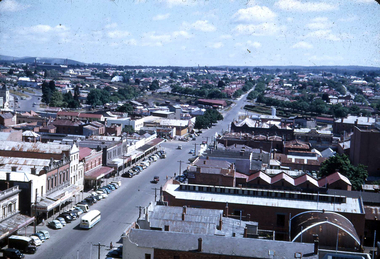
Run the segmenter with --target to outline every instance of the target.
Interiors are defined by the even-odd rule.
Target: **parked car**
[[[67,222],[65,223],[70,223],[74,220],[71,216],[71,215],[66,213],[62,213],[57,217],[61,217]]]
[[[9,237],[8,238],[8,248],[12,248],[17,249],[21,252],[26,253],[34,254],[36,252],[37,248],[34,244],[33,246],[33,240],[31,237],[25,236],[13,235]]]
[[[73,211],[77,213],[78,215],[79,216],[83,214],[84,212],[82,209],[82,208],[75,206],[77,207],[73,207],[72,210]]]
[[[129,171],[124,173],[120,176],[124,177],[131,178],[134,176],[134,173],[131,171]]]
[[[25,257],[25,255],[21,253],[18,249],[11,248],[7,248],[2,250],[1,250],[3,254],[3,258],[18,259],[26,258]]]
[[[47,240],[44,234],[39,232],[37,232],[31,235],[37,236],[42,242],[45,242]]]
[[[114,189],[118,189],[119,187],[119,185],[117,183],[113,182],[111,182],[110,185],[112,185],[116,188]]]
[[[66,223],[65,219],[61,217],[57,217],[56,220],[60,221],[62,225],[62,226],[66,226],[67,223]]]
[[[120,247],[113,249],[108,252],[106,256],[108,257],[115,258],[122,258],[122,246],[118,246]]]
[[[36,233],[42,233],[45,237],[45,239],[50,239],[50,233],[46,230],[41,230]]]
[[[93,198],[95,197],[90,196],[84,199],[86,200],[84,201],[89,202],[87,203],[91,205],[97,202],[97,199]]]
[[[31,235],[30,238],[32,238],[32,244],[36,246],[40,246],[42,243],[42,241],[36,236]]]
[[[48,225],[50,227],[54,229],[62,229],[63,227],[63,226],[59,220],[53,220],[49,222]]]
[[[110,184],[106,185],[113,190],[116,190],[115,186],[114,186]]]

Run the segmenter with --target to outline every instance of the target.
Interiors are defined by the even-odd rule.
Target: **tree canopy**
[[[352,165],[347,155],[343,154],[336,154],[335,156],[331,157],[322,163],[319,173],[321,177],[327,176],[337,171],[348,178],[351,182],[353,190],[361,190],[362,186],[365,182],[365,179],[369,176],[365,166],[361,164],[357,166]]]

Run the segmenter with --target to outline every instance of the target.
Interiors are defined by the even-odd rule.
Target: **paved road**
[[[41,101],[37,99],[41,97],[41,94],[42,96],[41,90],[36,90],[38,89],[34,90],[34,93],[25,92],[23,93],[28,95],[28,96],[26,100],[21,100],[20,96],[19,99],[18,104],[20,108],[16,107],[16,111],[29,111],[33,110],[35,111],[40,110],[40,109],[39,105],[34,106],[33,104],[35,103],[40,104]],[[11,103],[13,102],[11,97]],[[16,96],[12,96],[13,98]]]
[[[245,96],[225,114],[225,120],[210,129],[203,131],[202,135],[197,137],[197,140],[188,142],[174,141],[166,142],[161,144],[161,148],[167,152],[167,158],[158,160],[138,175],[132,178],[121,178],[122,184],[121,188],[113,192],[104,200],[100,201],[90,208],[101,210],[102,215],[102,219],[93,229],[87,230],[82,230],[78,229],[79,219],[67,225],[61,230],[48,230],[51,234],[51,238],[39,247],[36,255],[27,255],[26,258],[37,258],[41,259],[48,258],[63,258],[67,259],[74,258],[98,258],[98,248],[93,245],[99,243],[106,246],[101,248],[101,254],[100,258],[105,258],[111,241],[115,246],[123,231],[128,225],[136,220],[138,216],[138,206],[146,206],[155,200],[155,192],[154,188],[159,188],[165,181],[165,177],[173,177],[175,172],[178,174],[181,165],[181,172],[185,169],[188,164],[188,159],[193,156],[188,152],[194,148],[194,142],[199,144],[204,140],[211,142],[216,132],[222,132],[228,129],[228,125],[239,113],[244,114],[241,108],[245,102]],[[149,183],[155,175],[161,176],[158,184]],[[180,143],[184,149],[181,150],[176,149]],[[47,228],[38,225],[37,230]]]

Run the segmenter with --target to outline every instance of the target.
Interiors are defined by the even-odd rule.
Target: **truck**
[[[33,245],[33,241],[32,238],[25,236],[24,236],[13,235],[8,238],[8,247],[10,248],[14,248],[20,250],[20,252],[33,254],[35,253],[37,249],[35,245]]]

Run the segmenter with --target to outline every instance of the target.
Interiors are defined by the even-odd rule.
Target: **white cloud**
[[[265,6],[257,6],[257,5],[245,9],[241,9],[236,12],[232,17],[236,22],[241,22],[248,23],[256,21],[261,21],[261,22],[273,20],[277,15],[267,7]]]
[[[178,37],[191,38],[192,36],[191,34],[186,31],[182,30],[183,31],[177,31],[173,32],[172,36],[176,38]]]
[[[109,24],[108,24],[104,27],[107,29],[116,28],[117,27],[117,23],[111,23]]]
[[[169,18],[170,14],[168,13],[166,14],[159,14],[153,17],[152,19],[156,21],[159,20],[164,20],[168,18]]]
[[[308,2],[297,0],[278,0],[275,4],[278,8],[289,11],[310,12],[319,12],[336,10],[338,6],[323,2]]]
[[[129,39],[122,42],[126,45],[136,46],[137,45],[137,41],[134,39]]]
[[[344,60],[343,57],[339,56],[322,55],[321,56],[317,55],[314,55],[309,58],[310,60],[319,61],[339,61]]]
[[[112,38],[116,38],[120,39],[121,38],[125,38],[129,36],[131,34],[128,31],[116,30],[112,31],[111,31],[107,33],[108,37]]]
[[[221,35],[220,38],[223,39],[228,39],[232,38],[232,35],[228,34],[223,34],[225,35]]]
[[[25,28],[23,28],[25,29],[19,32],[22,34],[31,34],[29,33],[43,34],[53,32],[58,32],[67,31],[68,29],[66,26],[62,25],[58,25],[54,27],[52,27],[49,25],[44,25],[40,24],[42,25],[37,25]]]
[[[191,0],[163,0],[162,2],[166,4],[168,7],[179,6],[190,5],[194,5],[198,2],[197,1]]]
[[[217,42],[210,45],[212,46],[209,47],[217,49],[222,47],[225,45],[221,42]]]
[[[237,25],[234,30],[237,34],[254,35],[256,36],[273,35],[281,31],[281,30],[285,30],[284,26],[279,27],[277,24],[273,23],[262,23],[257,25],[253,24],[249,24],[247,25],[241,24]]]
[[[313,47],[313,45],[304,41],[301,41],[297,43],[292,46],[292,48],[301,49],[312,49]]]
[[[187,39],[192,37],[193,36],[186,31],[176,31],[172,33],[169,33],[159,34],[153,31],[152,32],[148,32],[143,34],[142,37],[142,41],[141,41],[143,46],[163,46],[164,43],[169,43],[173,41],[173,40],[177,40],[181,38],[185,38]]]
[[[318,30],[313,32],[312,32],[306,35],[306,37],[316,38],[329,40],[334,41],[340,41],[341,39],[337,36],[334,34],[333,34],[331,30]]]
[[[358,16],[356,15],[351,16],[338,19],[340,20],[338,21],[345,22],[350,22],[358,20]]]
[[[317,17],[313,19],[312,18],[311,22],[306,25],[309,29],[318,30],[322,30],[331,28],[333,25],[333,23],[329,21],[330,20],[326,17]]]
[[[191,24],[184,22],[182,25],[187,28],[205,32],[211,32],[216,30],[216,27],[212,24],[210,24],[208,20],[199,20]]]
[[[287,22],[293,22],[294,18],[293,17],[289,17],[285,20],[287,20]]]
[[[252,42],[251,40],[246,41],[248,42],[242,43],[236,43],[235,46],[240,47],[244,47],[244,49],[251,47],[256,48],[260,48],[262,46],[261,43],[256,41]]]
[[[16,12],[24,10],[30,7],[30,5],[22,4],[19,3],[15,0],[2,0],[4,1],[0,1],[0,12]]]
[[[355,2],[360,3],[364,3],[368,4],[372,3],[376,3],[376,1],[374,0],[352,0]]]

